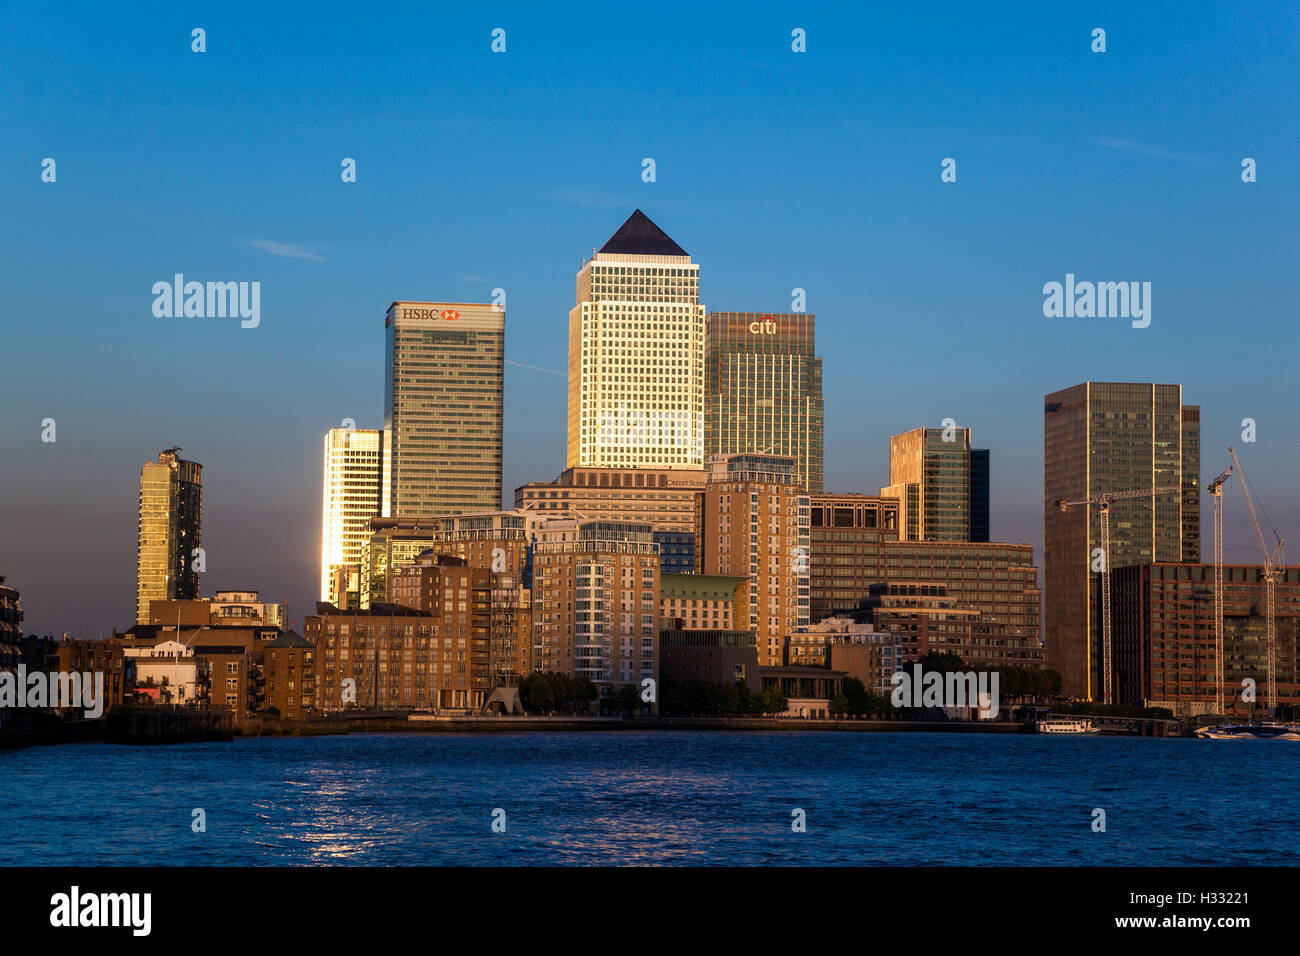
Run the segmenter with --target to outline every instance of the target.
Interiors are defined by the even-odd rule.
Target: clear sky
[[[1234,442],[1277,530],[1300,543],[1296,346],[1300,19],[1295,3],[1019,4],[995,13],[964,3],[807,5],[755,3],[730,5],[353,5],[24,3],[8,10],[0,35],[0,573],[22,591],[29,631],[95,635],[133,624],[139,467],[173,443],[204,466],[204,590],[256,587],[302,622],[318,593],[322,433],[350,416],[362,427],[383,423],[383,311],[393,299],[489,301],[494,287],[508,291],[507,361],[562,371],[577,268],[639,206],[701,264],[701,300],[712,310],[789,311],[792,288],[805,288],[824,362],[827,490],[876,492],[887,482],[889,434],[952,417],[992,452],[994,538],[1042,543],[1042,395],[1085,380],[1182,382],[1186,402],[1202,405],[1204,479],[1220,471]],[[554,478],[564,466],[565,377],[512,364],[506,371],[505,499],[524,481]],[[1124,319],[1044,318],[1042,286],[1069,273],[1091,281],[1150,281],[1152,325],[1136,330]],[[155,318],[151,287],[178,272],[193,280],[261,282],[261,326],[242,330],[237,319]],[[1228,560],[1258,560],[1236,489],[1228,499]],[[1241,444],[1242,418],[1257,420],[1258,442]],[[357,183],[340,182],[342,158],[357,160]],[[1241,182],[1242,158],[1256,159],[1258,182]],[[957,182],[939,181],[944,157],[957,160]],[[191,52],[192,28],[205,28],[207,53]],[[807,53],[791,52],[792,29],[806,29]],[[56,160],[56,182],[41,182],[43,158]],[[657,182],[641,181],[643,158],[655,159]],[[56,419],[57,441],[41,442],[44,418]],[[496,27],[506,29],[506,53],[490,51]],[[1095,27],[1106,29],[1106,52],[1091,52]]]

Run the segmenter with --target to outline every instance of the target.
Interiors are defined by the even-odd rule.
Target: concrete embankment
[[[10,718],[0,730],[0,750],[19,749],[35,745],[47,745],[67,743],[101,742],[105,740],[105,721],[103,717],[92,719],[83,718],[62,719],[55,715],[41,713],[34,717]]]
[[[708,731],[769,733],[832,732],[910,733],[923,732],[1018,734],[1029,730],[1019,721],[943,721],[734,717],[685,717],[631,718],[566,715],[548,716],[448,716],[416,715],[411,719],[400,713],[338,715],[310,720],[248,718],[235,728],[229,713],[179,709],[121,708],[99,719],[59,721],[34,726],[15,721],[0,730],[0,750],[45,744],[100,741],[127,744],[157,744],[231,740],[235,736],[318,736],[363,733],[480,733],[642,731]],[[1126,718],[1093,718],[1104,734],[1170,737],[1187,733],[1176,721]]]
[[[111,743],[136,744],[156,744],[216,741],[228,741],[232,739],[232,721],[230,712],[180,709],[122,708],[111,711],[107,716],[106,739]]]
[[[31,726],[9,726],[0,728],[0,751],[22,749],[31,746],[34,742],[34,735]]]
[[[849,732],[902,733],[924,732],[1018,734],[1031,730],[1021,721],[945,721],[777,718],[767,717],[682,717],[632,718],[580,716],[444,716],[418,715],[411,719],[402,714],[348,715],[310,721],[260,720],[245,727],[245,734],[306,736],[324,734],[370,733],[483,733],[632,731]],[[1177,721],[1136,718],[1104,718],[1095,720],[1104,735],[1176,737],[1186,733]]]
[[[444,717],[421,716],[411,720],[394,715],[311,721],[262,720],[255,729],[251,724],[245,727],[246,734],[303,736],[325,734],[367,733],[468,733],[643,731],[686,731],[807,732],[811,731],[888,732],[1022,733],[1025,729],[1021,723],[945,721],[935,722],[735,717],[665,718],[634,718],[574,716]]]

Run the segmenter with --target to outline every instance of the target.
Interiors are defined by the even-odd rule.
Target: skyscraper
[[[345,591],[359,591],[362,550],[370,535],[370,520],[381,513],[384,434],[381,430],[334,428],[326,433],[324,445],[324,479],[322,512],[321,600],[342,606],[337,572],[344,571]]]
[[[706,317],[705,454],[772,453],[794,457],[800,486],[812,494],[823,490],[823,428],[822,365],[814,350],[815,315],[806,313],[779,314],[712,312]]]
[[[1093,505],[1062,510],[1056,502],[1084,500],[1102,494],[1158,488],[1179,488],[1173,493],[1118,501],[1110,507],[1110,567],[1114,569],[1155,562],[1179,562],[1199,546],[1199,488],[1194,505],[1188,502],[1186,482],[1194,473],[1199,479],[1199,407],[1183,405],[1181,385],[1088,382],[1044,396],[1044,523],[1045,631],[1049,664],[1062,674],[1064,693],[1091,699],[1101,698],[1100,581],[1093,568],[1101,551],[1099,510]]]
[[[403,518],[435,517],[501,508],[504,345],[505,310],[490,304],[440,303],[398,301],[389,306],[386,319],[385,433],[391,452],[385,494],[388,516]]]
[[[969,428],[950,426],[945,427],[919,428],[890,437],[890,485],[880,490],[881,496],[897,498],[899,502],[899,539],[906,541],[937,541],[960,542],[972,540],[972,496],[976,495],[976,505],[983,527],[978,529],[987,538],[987,451],[977,455],[977,470],[973,478]]]
[[[149,602],[155,600],[193,599],[198,597],[201,557],[196,551],[201,545],[202,488],[200,464],[178,458],[179,446],[160,452],[156,462],[147,462],[141,469],[139,501],[137,583],[137,624],[149,622]]]
[[[702,468],[704,451],[704,356],[705,308],[698,302],[699,274],[689,255],[638,209],[578,272],[576,304],[570,313],[569,335],[567,467]]]

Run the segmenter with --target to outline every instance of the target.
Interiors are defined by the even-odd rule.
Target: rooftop
[[[296,648],[309,648],[314,649],[315,645],[310,641],[293,631],[289,631],[272,641],[268,642],[265,646],[271,648],[289,647]]]
[[[676,598],[699,598],[732,600],[737,587],[748,582],[748,578],[716,575],[696,574],[662,573],[660,581],[660,589],[661,597]]]
[[[598,252],[609,254],[670,256],[688,256],[690,255],[668,236],[640,210],[636,209],[632,214],[601,248]]]

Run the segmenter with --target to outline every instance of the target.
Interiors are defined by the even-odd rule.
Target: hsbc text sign
[[[454,321],[460,317],[459,312],[453,309],[435,310],[437,309],[404,308],[402,312],[403,318],[418,319],[440,319],[450,321]]]

